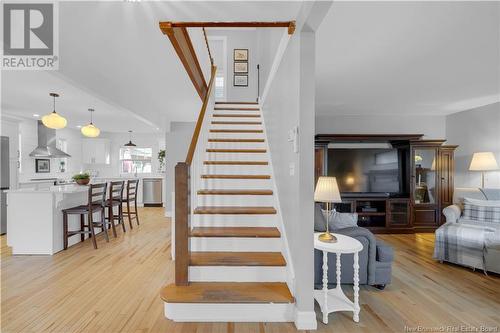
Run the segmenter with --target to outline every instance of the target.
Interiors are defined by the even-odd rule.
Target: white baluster
[[[328,324],[328,307],[327,303],[328,295],[328,253],[327,251],[323,251],[323,283],[324,301],[322,309],[323,315],[323,322],[324,324]]]
[[[359,314],[360,310],[359,301],[359,261],[358,252],[354,252],[354,262],[353,266],[354,270],[354,288],[353,286],[354,292],[354,310],[353,319],[355,322],[359,322]]]
[[[340,253],[336,253],[336,273],[337,281],[336,288],[340,290],[341,288],[341,260],[340,260],[341,255]]]

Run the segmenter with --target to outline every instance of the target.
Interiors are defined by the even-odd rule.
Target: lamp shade
[[[42,123],[47,127],[53,129],[61,129],[67,126],[67,120],[63,117],[58,114],[54,111],[49,114],[42,117]]]
[[[81,128],[81,132],[84,136],[93,138],[99,136],[100,132],[99,128],[98,128],[94,125],[91,123]]]
[[[314,201],[319,202],[342,202],[338,186],[337,181],[335,177],[329,177],[323,176],[318,179],[314,195]]]
[[[469,169],[471,171],[484,171],[496,170],[500,169],[495,158],[494,154],[491,152],[476,152],[478,153],[474,153],[470,164]]]

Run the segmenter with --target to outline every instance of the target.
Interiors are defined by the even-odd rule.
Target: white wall
[[[500,103],[495,103],[489,105],[474,109],[453,114],[446,117],[446,137],[449,144],[454,144],[459,145],[455,154],[455,187],[479,187],[481,184],[480,173],[467,171],[474,152],[490,151],[495,153],[497,162],[500,163]],[[485,187],[495,187],[500,188],[500,171],[495,172],[487,172],[485,175]]]
[[[261,98],[265,86],[269,77],[270,72],[272,64],[282,37],[284,33],[288,33],[284,29],[268,28],[262,28],[257,30],[257,53],[258,57],[257,61],[260,66],[260,91],[259,95]]]
[[[289,245],[295,274],[295,288],[294,292],[298,311],[311,313],[314,309],[313,292],[313,224],[314,220],[313,203],[313,173],[314,161],[313,157],[314,133],[314,107],[308,106],[308,101],[314,105],[314,83],[313,79],[314,71],[314,39],[296,33],[289,42],[282,61],[271,85],[268,96],[262,107],[270,149],[273,172],[277,188],[277,193],[285,230]],[[287,141],[288,131],[295,126],[299,126],[300,139],[299,152],[295,154],[292,144]],[[311,80],[306,80],[308,74]],[[308,85],[309,89],[304,88]]]
[[[18,172],[18,141],[19,125],[19,121],[12,119],[7,119],[3,116],[1,119],[0,135],[9,137],[9,173],[10,175],[9,180],[10,184],[9,185],[11,189],[17,188]]]
[[[226,37],[227,44],[227,52],[226,57],[227,59],[226,80],[227,87],[226,94],[227,92],[226,101],[255,101],[257,97],[257,71],[256,67],[258,62],[257,31],[252,29],[247,31],[243,30],[218,30],[208,31],[209,36],[214,36]],[[233,53],[234,49],[248,49],[248,53],[249,57],[248,62],[248,87],[234,87],[233,82],[234,66]],[[214,61],[219,62],[219,60]]]
[[[172,213],[172,193],[174,190],[175,166],[178,162],[185,161],[188,149],[194,130],[196,123],[194,122],[172,122],[170,125],[170,131],[167,132],[165,136],[166,154],[166,160],[165,191],[164,195],[166,204],[165,208],[167,217]]]
[[[424,134],[424,138],[435,139],[443,139],[446,135],[446,116],[392,115],[385,115],[369,116],[363,115],[357,116],[341,115],[333,116],[316,115],[316,134],[417,134]]]

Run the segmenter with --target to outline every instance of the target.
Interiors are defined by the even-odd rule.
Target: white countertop
[[[24,188],[12,190],[8,190],[4,192],[11,193],[76,193],[85,192],[89,191],[87,186],[73,185],[61,185],[59,186],[53,186],[46,188]]]

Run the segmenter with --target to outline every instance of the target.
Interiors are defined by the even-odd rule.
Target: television
[[[402,196],[406,191],[407,186],[404,181],[404,175],[406,167],[405,153],[401,150],[394,148],[328,148],[328,164],[327,169],[328,175],[336,177],[340,192],[344,195],[368,195],[366,194],[385,196]]]

